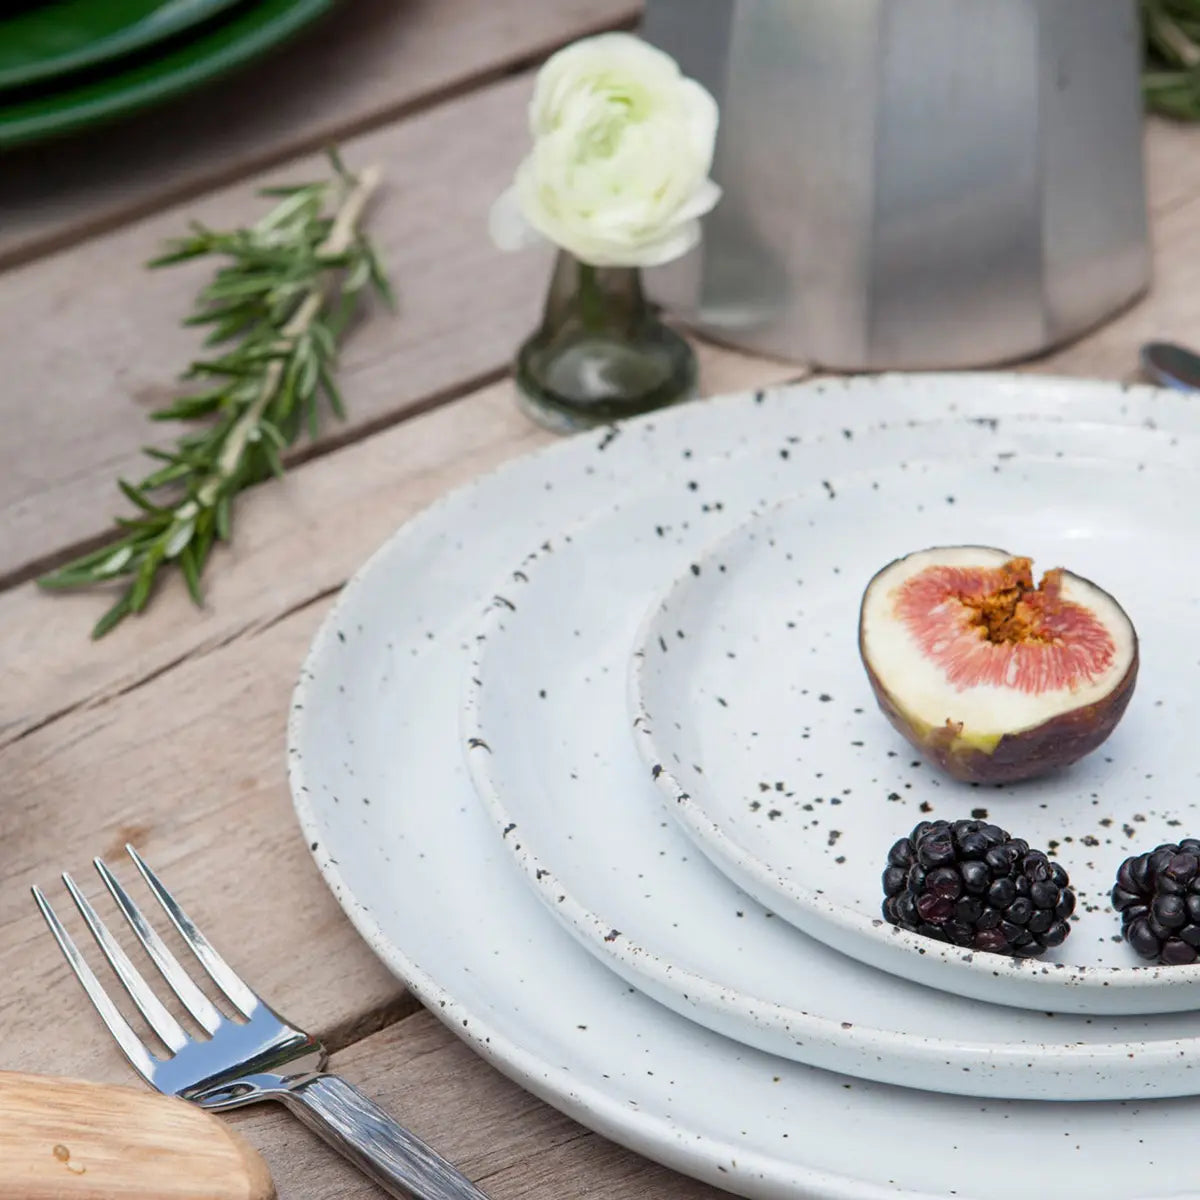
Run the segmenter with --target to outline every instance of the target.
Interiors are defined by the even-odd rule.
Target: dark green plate
[[[0,0],[0,91],[41,82],[110,61],[175,36],[219,14],[238,0],[57,0],[16,5]],[[19,9],[15,15],[6,15],[14,7]]]
[[[170,47],[165,53],[75,86],[5,104],[0,96],[0,150],[45,139],[118,117],[174,97],[235,68],[288,38],[332,6],[335,0],[254,0],[248,5],[235,9],[228,17],[192,39]]]

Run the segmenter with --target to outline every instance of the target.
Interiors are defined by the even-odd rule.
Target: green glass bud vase
[[[596,267],[581,262],[565,251],[559,252],[552,275],[541,325],[519,349],[516,364],[516,380],[521,406],[533,420],[559,433],[607,424],[673,404],[695,395],[697,372],[695,355],[686,341],[662,322],[644,296],[640,270],[632,267]]]

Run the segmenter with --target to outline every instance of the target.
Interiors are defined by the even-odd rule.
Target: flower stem
[[[605,312],[606,306],[598,278],[596,267],[590,264],[578,262],[578,290],[580,319],[585,329],[593,333],[603,331],[606,325]]]

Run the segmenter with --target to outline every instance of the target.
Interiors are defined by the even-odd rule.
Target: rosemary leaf
[[[193,222],[187,235],[168,242],[149,267],[161,267],[209,255],[221,260],[183,324],[207,328],[207,344],[227,347],[191,362],[182,378],[206,380],[201,389],[182,395],[150,416],[155,420],[190,423],[171,448],[147,447],[145,453],[159,465],[136,483],[120,479],[117,485],[136,513],[115,518],[114,540],[46,574],[39,583],[49,591],[118,583],[124,588],[91,633],[100,638],[149,603],[164,567],[177,566],[194,604],[203,604],[202,576],[215,541],[230,539],[235,498],[247,487],[284,471],[283,455],[307,426],[313,436],[319,431],[322,395],[339,418],[345,409],[333,376],[338,341],[367,285],[391,306],[392,292],[373,248],[359,228],[363,212],[380,179],[374,167],[354,176],[331,151],[332,179],[264,191],[279,202],[251,227],[218,232]]]
[[[119,624],[131,610],[127,593],[119,599],[101,618],[94,627],[92,633],[93,638],[98,639],[104,636]]]
[[[1200,121],[1200,0],[1141,0],[1140,6],[1143,41],[1142,91],[1146,107],[1163,115],[1185,121]]]

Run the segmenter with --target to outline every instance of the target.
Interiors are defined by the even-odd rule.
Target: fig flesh
[[[1097,748],[1114,730],[1131,698],[1138,670],[1138,642],[1132,622],[1116,601],[1091,581],[1056,567],[1035,587],[1031,561],[991,547],[959,546],[926,549],[897,560],[879,571],[865,589],[860,612],[859,650],[878,703],[894,727],[927,759],[962,781],[1001,783],[1027,779],[1070,764]]]

